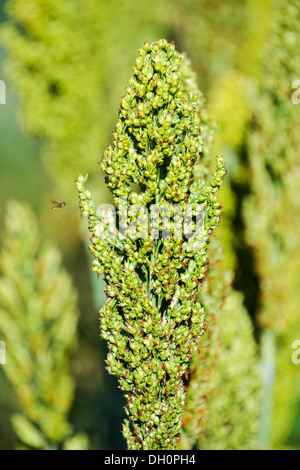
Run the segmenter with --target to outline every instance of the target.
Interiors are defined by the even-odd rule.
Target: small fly
[[[51,203],[55,205],[52,207],[51,208],[51,209],[55,209],[62,208],[66,206],[66,202],[63,202],[59,203],[53,200],[51,200]]]

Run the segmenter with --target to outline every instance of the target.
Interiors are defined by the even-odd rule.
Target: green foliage
[[[58,181],[66,183],[72,174],[76,174],[76,170],[86,151],[86,155],[94,155],[99,141],[97,124],[102,91],[99,85],[99,58],[93,51],[89,35],[93,30],[95,25],[89,15],[89,8],[85,9],[81,2],[67,1],[61,2],[30,0],[25,3],[17,0],[9,2],[7,9],[11,22],[5,25],[3,36],[10,52],[10,59],[8,63],[8,70],[22,98],[22,112],[27,129],[33,134],[45,139],[46,143],[45,156],[50,174],[59,175]],[[85,60],[89,61],[89,73],[87,73]],[[76,29],[76,42],[73,36]]]
[[[271,9],[270,0],[249,0],[242,2],[233,1],[227,2],[203,2],[207,9],[206,15],[215,17],[207,22],[206,31],[208,28],[209,34],[201,35],[201,42],[207,41],[210,49],[210,63],[212,62],[211,78],[207,92],[208,114],[217,122],[217,130],[212,149],[213,153],[222,154],[226,162],[228,184],[222,187],[220,193],[220,200],[224,209],[220,231],[224,255],[224,262],[229,270],[238,271],[240,267],[240,257],[238,251],[244,249],[238,227],[236,222],[239,217],[239,204],[249,186],[247,170],[240,154],[244,149],[247,126],[251,118],[252,104],[255,98],[254,93],[254,82],[259,73],[258,57],[266,35]],[[214,59],[215,52],[214,48],[218,41],[222,43],[218,52],[222,51],[222,60],[218,57]],[[215,8],[219,9],[220,13],[215,15]],[[222,62],[226,56],[226,64]]]
[[[219,249],[213,238],[210,244],[208,276],[201,290],[200,303],[206,310],[206,331],[201,340],[200,357],[195,352],[190,368],[181,444],[185,448],[252,448],[257,446],[252,436],[260,406],[246,395],[255,391],[257,366],[251,328],[240,296],[230,290],[224,271],[235,268],[238,287],[243,283],[255,307],[256,293],[248,279],[252,268],[245,259],[245,250],[253,249],[260,288],[260,326],[271,332],[271,349],[276,352],[270,372],[262,347],[265,378],[273,392],[265,397],[266,408],[274,410],[269,423],[273,448],[286,447],[295,413],[299,375],[297,366],[291,363],[291,343],[300,337],[298,316],[299,304],[299,170],[299,106],[291,104],[292,82],[300,78],[298,54],[299,44],[299,8],[296,1],[247,0],[239,1],[175,0],[171,8],[168,1],[141,0],[137,3],[114,0],[25,0],[6,0],[8,19],[2,35],[8,52],[7,77],[13,83],[20,98],[24,127],[42,140],[44,162],[63,199],[70,200],[74,197],[74,180],[80,171],[87,172],[94,196],[105,187],[102,180],[95,183],[95,164],[100,150],[108,141],[123,84],[128,76],[135,49],[146,39],[149,44],[158,37],[167,37],[189,53],[203,89],[208,90],[208,115],[219,124],[213,151],[208,150],[214,124],[207,118],[203,98],[186,57],[181,60],[184,92],[197,93],[199,98],[192,103],[201,119],[201,160],[194,165],[193,190],[199,194],[214,177],[211,154],[224,154],[229,182],[223,186],[218,196],[225,210],[217,233],[223,247],[225,270],[219,268]],[[5,108],[1,140],[1,175],[2,197],[6,199],[15,192],[21,200],[29,197],[35,207],[48,203],[50,198],[44,191],[44,175],[39,171],[31,147],[26,148],[26,141],[11,136],[11,96]],[[116,166],[117,180],[106,176],[114,191],[129,191],[137,202],[139,196],[154,197],[157,180],[150,178],[163,170],[165,182],[167,165],[163,163],[154,172],[150,161],[135,160],[142,168],[141,174],[131,162],[113,161],[108,150],[104,171]],[[139,240],[125,246],[126,254],[118,269],[124,271],[126,259],[133,263],[138,282],[145,283],[148,297],[149,285],[164,275],[167,282],[174,267],[162,245],[151,247]],[[27,414],[22,403],[23,414],[13,417],[13,424],[25,446],[37,448],[83,448],[87,446],[85,436],[78,435],[55,442],[45,432],[40,423]],[[107,246],[103,240],[96,245],[95,271],[105,262],[105,274],[111,294],[118,289],[124,294],[130,275],[122,282],[110,274],[124,246]],[[78,232],[63,211],[60,222],[53,228],[53,220],[43,213],[43,222],[64,237],[70,254]],[[263,68],[259,88],[255,91],[252,79],[260,75],[257,57],[266,34],[271,11],[273,15],[272,32],[262,59]],[[111,322],[105,334],[122,339],[132,337],[132,345],[151,334],[137,319],[141,334],[136,337],[123,330],[116,333]],[[160,303],[165,313],[174,293],[161,284],[162,292],[157,295],[152,291],[151,299]],[[38,393],[26,383],[24,390],[17,392],[24,399],[31,394],[36,406],[41,407]],[[103,218],[95,220],[96,236],[104,231],[106,242],[112,238]],[[240,219],[241,203],[250,190],[251,194],[244,208],[248,246]],[[172,189],[178,185],[176,170],[171,178],[169,203],[173,203]],[[246,346],[239,356],[232,354],[240,337]],[[146,258],[158,267],[149,278],[150,267],[142,267]],[[141,141],[134,141],[133,149],[139,155],[145,152]],[[143,118],[132,111],[127,124]],[[134,124],[131,131],[122,127],[124,136],[139,130]],[[275,383],[269,382],[273,366],[276,370]],[[94,213],[88,198],[86,207],[93,219]],[[89,290],[83,287],[82,299],[89,298]],[[245,161],[247,156],[250,162],[250,180]],[[92,347],[89,353],[96,364],[96,354]],[[89,381],[94,381],[94,371],[88,370]],[[153,117],[157,116],[164,107],[153,110]],[[4,143],[13,148],[13,159]],[[63,404],[65,419],[66,424],[68,406]],[[244,137],[250,121],[247,144]],[[122,197],[115,193],[115,204]],[[136,303],[139,312],[141,301],[139,297]],[[22,332],[18,318],[14,322]],[[144,426],[138,421],[138,433]],[[163,395],[159,404],[168,400]],[[104,250],[98,259],[98,249]],[[125,181],[121,170],[127,172]],[[49,408],[59,406],[55,401]],[[22,178],[30,184],[22,185]],[[74,264],[76,272],[82,269]],[[119,117],[125,124],[124,114]]]
[[[200,81],[201,88],[205,91],[207,98],[212,85],[217,87],[221,79],[233,70],[248,77],[257,75],[257,58],[264,40],[270,12],[270,0],[229,0],[225,2],[221,0],[176,0],[173,5],[172,18],[173,28],[177,38],[180,42],[181,49],[186,50],[191,59]],[[231,108],[230,116],[234,116],[235,107]]]
[[[181,29],[180,37],[183,49],[188,51],[192,61],[196,65],[198,74],[201,79],[201,84],[206,91],[209,87],[213,79],[222,76],[225,71],[235,66],[240,53],[239,51],[246,39],[245,30],[248,23],[247,10],[247,1],[229,0],[225,2],[221,0],[177,0],[176,4],[177,8],[174,15],[177,26]]]
[[[73,182],[84,162],[85,169],[92,177],[95,173],[93,164],[108,138],[118,104],[115,97],[119,95],[133,59],[130,51],[136,50],[137,45],[146,39],[150,42],[157,37],[168,36],[173,40],[178,38],[182,49],[189,51],[200,73],[202,87],[210,84],[212,78],[218,77],[235,64],[241,42],[245,43],[248,36],[244,31],[249,22],[247,18],[248,8],[247,2],[237,2],[233,0],[225,4],[219,0],[213,2],[189,0],[188,5],[180,0],[175,1],[171,10],[167,1],[142,0],[137,4],[115,0],[67,0],[60,2],[49,0],[26,0],[26,6],[22,0],[6,0],[8,20],[4,27],[2,36],[9,54],[7,62],[8,76],[15,85],[22,102],[21,110],[25,127],[33,134],[43,139],[44,160],[54,182],[64,191],[71,191]],[[220,46],[223,54],[215,55]],[[249,47],[252,54],[254,49]]]
[[[33,423],[27,420],[24,416],[19,414],[12,415],[12,421],[13,427],[16,433],[23,443],[31,448],[38,449],[47,449],[47,442],[43,435]]]
[[[244,139],[244,135],[246,130],[246,125],[250,119],[251,115],[251,108],[250,104],[251,94],[251,81],[249,84],[249,79],[236,70],[232,70],[221,77],[210,89],[209,93],[211,97],[208,110],[210,116],[218,122],[218,132],[216,135],[215,147],[217,148],[229,146],[235,149],[239,148]]]
[[[76,306],[76,294],[67,273],[62,269],[60,252],[50,242],[42,242],[37,223],[30,209],[26,205],[11,201],[8,205],[2,239],[2,248],[0,258],[0,330],[6,345],[7,361],[3,369],[7,377],[12,384],[22,409],[22,414],[18,414],[13,417],[13,426],[21,440],[30,447],[47,449],[57,447],[71,435],[72,429],[67,416],[73,400],[74,384],[70,374],[69,355],[70,349],[74,344],[78,314]]]
[[[245,174],[245,168],[240,164],[237,153],[243,144],[245,137],[247,125],[251,117],[251,102],[253,85],[251,80],[236,70],[231,70],[214,82],[211,87],[208,94],[208,113],[217,123],[217,131],[213,142],[212,151],[222,153],[226,159],[226,166],[228,173],[228,184],[223,186],[220,192],[220,199],[224,208],[224,213],[220,229],[221,233],[220,237],[224,252],[224,261],[228,270],[236,270],[238,261],[237,258],[236,248],[239,244],[233,221],[236,216],[238,203],[240,195],[233,191],[231,184],[234,179],[245,181],[247,174]]]
[[[250,319],[243,305],[243,296],[232,288],[232,274],[228,269],[229,261],[224,259],[221,243],[232,256],[232,247],[225,239],[224,218],[218,230],[218,239],[214,235],[209,246],[209,264],[208,273],[200,293],[200,301],[206,310],[206,331],[199,341],[198,352],[194,353],[190,366],[190,375],[187,387],[187,398],[183,415],[183,426],[179,449],[190,449],[196,446],[201,449],[232,449],[257,448],[261,410],[261,379],[257,353]],[[215,125],[208,121],[204,139],[204,151],[200,163],[203,167],[198,172],[200,185],[204,178],[209,178],[212,170],[210,155],[213,149],[219,145],[215,143]],[[215,101],[215,115],[222,116],[220,128],[227,126],[225,117],[229,114],[231,108],[219,112],[223,105]],[[222,86],[217,96],[224,91],[224,104],[229,89],[233,93],[237,82],[246,83],[238,74],[237,80],[233,81],[235,85]],[[218,142],[229,143],[229,139],[233,139],[236,127],[233,123],[229,133],[222,133]],[[235,103],[239,104],[244,87],[240,86],[240,93]],[[227,185],[221,189],[221,194],[227,188],[226,196],[232,194]],[[242,140],[242,134],[239,130],[244,128],[244,118],[243,123],[238,129],[239,139]],[[245,345],[243,351],[237,355],[238,347]],[[202,105],[200,115],[207,115]],[[234,213],[234,205],[230,204],[232,213]],[[227,214],[231,211],[228,207],[224,210]],[[224,85],[229,77],[225,77]],[[210,110],[214,111],[210,102]],[[249,112],[243,115],[248,116]]]
[[[128,211],[128,233],[123,233],[108,229],[108,222],[99,216],[84,185],[86,178],[79,177],[77,183],[81,213],[88,216],[92,244],[90,248],[94,256],[93,269],[99,274],[105,273],[107,302],[100,312],[101,336],[108,341],[108,371],[116,375],[127,400],[126,411],[128,418],[124,423],[123,432],[130,449],[175,449],[180,435],[182,408],[185,401],[183,378],[188,371],[188,364],[204,325],[204,312],[197,298],[200,280],[205,276],[207,261],[206,250],[210,235],[218,222],[221,210],[216,195],[225,173],[221,158],[216,159],[216,172],[210,180],[192,184],[194,166],[203,153],[198,112],[200,105],[197,94],[188,93],[182,80],[184,59],[177,53],[173,44],[160,40],[139,50],[134,73],[121,104],[113,144],[105,150],[101,166],[106,175],[106,183],[112,192],[119,218],[123,216],[121,205],[124,199],[130,204],[138,204],[139,210],[155,203],[159,209],[177,203],[181,210],[187,202],[195,208],[196,203],[206,205],[202,248],[194,250],[188,240],[175,238],[175,214],[170,221],[170,238],[154,239],[147,222],[146,234],[139,220],[137,236],[132,236],[131,228],[137,212]],[[131,189],[130,181],[140,186],[140,194]]]
[[[205,306],[207,326],[206,331],[199,341],[198,352],[193,355],[190,367],[190,376],[187,388],[187,400],[183,415],[183,429],[179,449],[192,449],[196,444],[199,449],[210,450],[214,449],[228,450],[254,449],[259,447],[259,431],[261,415],[261,387],[262,383],[257,348],[253,336],[252,326],[247,312],[243,305],[243,298],[241,294],[233,290],[231,286],[232,281],[230,272],[224,271],[222,249],[218,240],[213,237],[209,249],[210,262],[207,277],[200,293],[201,304]]]
[[[26,129],[31,133],[43,139],[43,154],[47,169],[56,184],[67,193],[73,190],[73,183],[81,168],[93,174],[94,162],[97,158],[99,149],[104,146],[113,123],[113,117],[117,104],[114,97],[120,93],[120,87],[128,73],[131,58],[127,51],[136,50],[136,44],[147,36],[155,36],[155,28],[160,32],[164,31],[163,3],[153,8],[153,2],[142,0],[138,6],[121,3],[117,0],[106,1],[92,0],[67,0],[60,2],[49,0],[28,0],[25,5],[22,0],[7,0],[8,22],[4,25],[2,35],[9,54],[6,65],[8,75],[15,85],[22,102],[21,112]],[[152,16],[154,26],[149,27],[149,14]],[[145,21],[145,9],[149,13]],[[112,76],[121,78],[112,81]],[[120,50],[124,50],[120,60]]]
[[[243,305],[243,298],[241,294],[232,290],[227,297],[221,310],[221,314],[209,317],[213,327],[209,345],[209,351],[208,364],[214,363],[214,367],[211,371],[209,386],[210,393],[207,399],[207,408],[206,423],[201,423],[197,444],[200,449],[211,450],[239,450],[254,449],[260,447],[258,442],[261,411],[261,403],[260,399],[261,381],[256,348],[254,340],[251,322]],[[199,371],[206,368],[206,359],[200,357]]]
[[[200,434],[207,425],[208,415],[209,396],[213,388],[211,381],[213,371],[216,366],[216,359],[218,350],[220,345],[213,341],[214,337],[218,334],[215,328],[216,324],[215,314],[220,315],[225,297],[229,293],[231,280],[230,273],[223,273],[219,277],[216,268],[220,268],[220,263],[222,255],[222,249],[217,239],[213,235],[209,247],[209,257],[210,261],[206,278],[200,294],[201,302],[205,307],[206,313],[206,326],[205,333],[199,341],[198,351],[193,354],[189,367],[190,374],[187,385],[187,397],[183,415],[183,425],[179,447],[181,449],[191,449],[195,446]]]
[[[292,412],[297,396],[297,383],[299,376],[297,369],[290,359],[292,338],[299,338],[298,314],[299,266],[300,244],[298,235],[300,228],[300,204],[298,195],[300,183],[299,153],[300,149],[300,116],[299,107],[292,102],[292,82],[300,77],[300,67],[298,53],[300,38],[300,7],[297,1],[284,2],[280,0],[274,3],[274,14],[270,31],[270,36],[262,57],[262,76],[254,102],[252,124],[248,137],[249,160],[251,180],[251,193],[244,207],[247,240],[254,249],[257,273],[260,281],[260,326],[274,332],[274,346],[276,350],[276,367],[274,407],[272,421],[272,445],[276,448],[281,447],[287,439],[290,428]]]
[[[298,130],[300,123],[300,115],[298,107],[291,101],[292,83],[300,74],[297,46],[299,37],[300,10],[297,2],[278,2],[270,39],[263,58],[263,75],[254,108],[253,125],[249,133],[249,159],[251,174],[251,193],[245,211],[249,244],[255,246],[258,263],[257,268],[261,278],[262,302],[268,304],[268,309],[263,308],[262,323],[279,331],[283,328],[288,320],[288,310],[281,307],[286,304],[290,297],[291,275],[294,270],[287,267],[295,263],[293,254],[299,250],[299,238],[292,233],[298,233],[300,224],[299,211],[300,207],[299,198],[295,197],[300,184],[298,153],[300,146],[300,138]],[[283,279],[277,274],[284,271],[285,275]]]

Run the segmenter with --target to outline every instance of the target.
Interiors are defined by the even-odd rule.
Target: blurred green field
[[[124,400],[116,379],[105,371],[106,344],[99,337],[98,311],[104,302],[103,279],[90,271],[86,223],[80,217],[74,180],[81,174],[89,173],[89,185],[99,204],[112,200],[97,165],[105,147],[111,143],[121,97],[128,82],[139,48],[160,38],[174,41],[178,50],[187,53],[197,74],[199,87],[206,95],[208,115],[218,123],[212,153],[225,156],[227,173],[221,194],[224,212],[217,235],[224,252],[224,269],[233,270],[235,295],[226,307],[226,311],[244,309],[249,322],[241,323],[258,347],[265,380],[263,391],[263,417],[258,438],[260,448],[300,449],[300,366],[291,363],[292,342],[300,338],[299,309],[300,263],[299,239],[300,217],[287,189],[290,183],[281,176],[287,169],[298,178],[300,171],[300,144],[294,128],[299,123],[300,105],[284,106],[284,96],[291,92],[291,79],[300,79],[299,53],[300,35],[292,29],[294,24],[300,25],[300,7],[294,0],[288,0],[284,9],[282,0],[226,0],[174,0],[171,5],[165,0],[116,1],[72,0],[57,2],[50,0],[5,0],[0,4],[0,79],[6,82],[6,104],[0,106],[0,281],[10,270],[3,254],[8,250],[9,231],[7,221],[23,210],[16,206],[7,213],[8,202],[14,200],[27,205],[24,228],[28,219],[39,235],[41,244],[51,242],[59,254],[56,269],[61,273],[74,298],[72,322],[78,322],[72,341],[61,339],[66,350],[56,371],[34,369],[34,357],[38,357],[39,313],[32,313],[29,289],[33,289],[35,301],[47,306],[48,292],[40,293],[36,283],[27,288],[26,270],[22,271],[23,255],[27,245],[20,228],[15,228],[19,252],[12,244],[11,251],[20,257],[11,266],[20,266],[17,291],[7,300],[0,294],[0,340],[7,342],[6,363],[0,366],[0,450],[32,446],[46,435],[47,446],[68,447],[112,450],[127,448],[120,428],[124,415]],[[280,146],[276,176],[268,178],[274,187],[280,186],[279,201],[270,224],[282,226],[269,242],[270,230],[261,221],[271,206],[267,184],[261,175],[258,185],[260,161],[273,159],[263,153],[269,145],[274,155]],[[33,397],[41,397],[40,409],[29,400],[19,398],[26,395],[30,376],[19,364],[23,361],[12,353],[13,337],[22,336],[22,326],[29,336],[24,343],[32,376]],[[284,40],[266,50],[276,58],[268,70],[264,53],[276,8],[283,14]],[[45,392],[52,379],[54,390],[64,383],[59,371],[66,367],[74,391],[64,409]],[[38,324],[33,340],[21,315],[12,316],[17,333],[6,337],[5,313],[20,309],[19,298],[26,305],[28,317]],[[66,419],[71,425],[70,435],[60,439],[50,425],[53,410],[54,419]],[[51,321],[43,332],[51,353]],[[63,209],[51,210],[51,200],[68,203]],[[276,85],[286,69],[286,81],[276,96]],[[210,448],[213,444],[205,437],[198,445]],[[43,422],[41,410],[49,410],[49,422]],[[277,124],[281,137],[272,148]],[[288,222],[282,220],[285,207],[290,207]],[[39,435],[27,427],[29,421],[36,424]],[[239,332],[224,325],[224,331],[235,336]],[[253,215],[253,206],[261,208],[260,219]],[[10,354],[14,365],[10,374],[5,374],[5,367],[10,367]],[[263,255],[274,248],[277,259]],[[236,385],[243,396],[243,376]],[[300,200],[300,188],[295,186],[294,199]],[[26,424],[11,417],[26,415]],[[27,226],[29,244],[36,244]],[[258,163],[251,164],[251,154],[258,156]],[[21,443],[24,433],[30,435],[27,443]],[[278,305],[284,321],[277,318]],[[251,203],[246,202],[249,195],[254,195]],[[212,415],[212,428],[217,417]],[[267,198],[269,207],[262,202]]]

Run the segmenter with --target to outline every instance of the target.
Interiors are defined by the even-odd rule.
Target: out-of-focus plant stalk
[[[264,403],[273,403],[273,409],[266,412],[265,416],[269,416],[271,422],[266,423],[266,436],[271,429],[271,446],[277,448],[285,445],[289,433],[298,392],[297,385],[299,374],[291,359],[291,343],[300,336],[299,315],[299,298],[300,240],[298,235],[300,230],[300,201],[298,196],[300,184],[300,107],[292,102],[292,83],[300,77],[299,47],[300,39],[300,6],[297,0],[286,1],[273,1],[273,14],[268,40],[261,59],[262,70],[261,79],[254,99],[252,120],[248,136],[248,144],[247,148],[250,172],[250,186],[251,192],[244,206],[244,216],[247,240],[253,249],[260,285],[259,324],[264,331],[265,345],[264,350],[276,351],[275,355],[267,352],[265,364],[269,364],[266,372],[268,377],[265,393],[272,393]],[[271,391],[270,380],[274,378],[273,388]],[[271,365],[272,357],[275,362]]]
[[[86,437],[79,435],[72,436],[73,430],[68,418],[74,395],[74,382],[70,372],[69,353],[74,345],[78,318],[77,297],[69,276],[64,270],[61,263],[61,256],[57,248],[50,242],[42,242],[37,223],[33,214],[27,205],[11,201],[7,208],[4,231],[1,235],[2,246],[0,256],[0,331],[6,346],[6,363],[3,369],[7,377],[12,384],[20,403],[22,412],[13,416],[12,423],[21,441],[29,448],[44,449],[71,448],[86,448]]]

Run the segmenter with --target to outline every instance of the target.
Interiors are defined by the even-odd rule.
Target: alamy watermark
[[[6,364],[6,352],[5,343],[2,341],[0,341],[0,364]]]
[[[129,206],[125,198],[120,198],[118,212],[112,204],[102,204],[98,206],[97,211],[99,221],[96,227],[96,235],[102,239],[111,236],[117,236],[118,240],[133,239],[167,239],[171,237],[177,239],[185,239],[187,246],[190,251],[200,249],[203,243],[205,210],[203,205],[197,204],[185,204],[181,206],[178,204],[152,204],[148,207],[142,204],[133,204]],[[117,227],[117,212],[118,214],[118,230]]]
[[[291,359],[293,364],[297,365],[300,364],[300,340],[295,340],[292,344],[292,348],[297,350],[292,354],[292,355]]]
[[[6,104],[6,85],[4,81],[2,80],[0,80],[0,104]]]
[[[300,80],[295,80],[292,84],[292,88],[295,89],[295,88],[297,89],[292,95],[292,100],[293,104],[299,104],[300,102]]]

